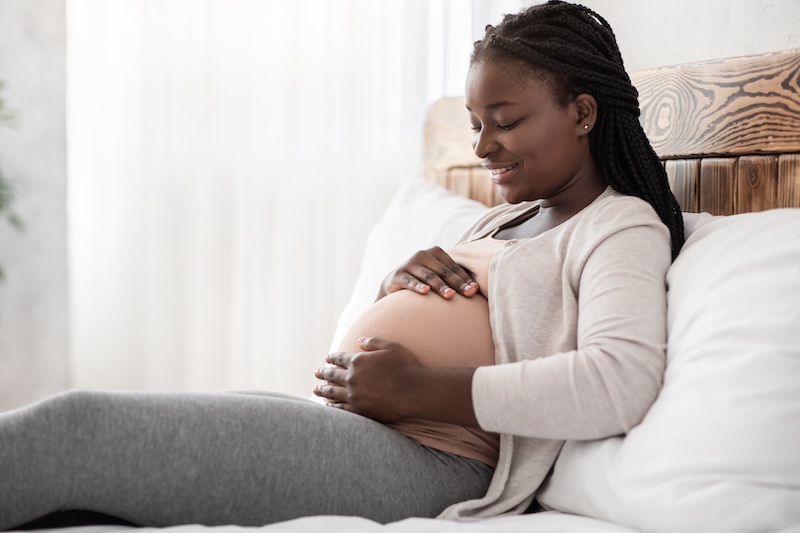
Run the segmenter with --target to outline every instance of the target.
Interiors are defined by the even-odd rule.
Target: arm
[[[542,357],[513,361],[508,364],[478,368],[473,381],[473,400],[478,420],[483,429],[532,437],[559,439],[595,439],[626,432],[641,420],[660,390],[665,363],[666,329],[666,303],[665,274],[670,262],[669,240],[664,227],[656,223],[636,225],[620,223],[622,229],[611,232],[587,249],[584,260],[574,262],[575,272],[565,274],[578,294],[576,348]],[[517,349],[530,346],[533,336],[519,334]]]

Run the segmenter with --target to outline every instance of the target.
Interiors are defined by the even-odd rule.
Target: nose
[[[473,150],[477,157],[483,159],[497,150],[497,145],[496,141],[491,134],[485,127],[480,130],[473,133],[472,144]]]

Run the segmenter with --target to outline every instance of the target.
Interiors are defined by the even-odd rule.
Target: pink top
[[[457,294],[453,299],[447,300],[435,294],[422,295],[408,290],[394,292],[377,301],[353,324],[339,347],[339,351],[360,351],[355,341],[362,336],[377,336],[399,343],[411,351],[423,367],[475,367],[493,365],[495,360],[494,347],[489,318],[489,306],[486,296],[489,292],[489,265],[492,257],[506,242],[487,237],[447,250],[448,254],[459,264],[469,271],[480,286],[480,293],[468,298]],[[409,419],[389,426],[427,446],[482,461],[494,467],[497,463],[499,444],[499,435],[476,428],[419,419]]]

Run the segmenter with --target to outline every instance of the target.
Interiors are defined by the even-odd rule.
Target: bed
[[[385,525],[354,517],[311,517],[258,528],[267,533],[323,531],[440,532],[477,533],[530,531],[591,533],[757,531],[800,532],[800,49],[662,68],[635,73],[632,78],[640,93],[643,125],[667,171],[671,185],[685,213],[688,242],[669,272],[668,365],[662,391],[643,421],[627,435],[597,441],[567,442],[538,498],[549,511],[466,524],[415,518]],[[501,201],[469,146],[469,127],[462,97],[439,100],[431,107],[425,128],[424,176],[409,177],[401,186],[370,235],[352,298],[342,314],[337,331],[343,331],[374,298],[375,288],[384,274],[415,250],[436,244],[446,246],[453,243],[462,230],[489,207]],[[102,533],[127,529],[120,525],[73,526],[68,533]],[[218,533],[242,530],[235,526],[206,527],[190,525],[168,529],[185,533],[211,529]]]

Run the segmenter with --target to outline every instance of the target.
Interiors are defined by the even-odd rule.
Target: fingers
[[[438,247],[427,249],[418,252],[396,271],[389,281],[389,285],[384,290],[388,293],[403,289],[408,289],[423,294],[432,291],[447,299],[451,299],[458,293],[468,297],[477,293],[479,289],[478,285],[467,271],[453,260],[445,251]]]
[[[328,367],[317,369],[314,374],[316,378],[323,382],[315,387],[312,392],[317,396],[325,399],[326,404],[330,406],[333,403],[345,403],[347,393],[346,389],[343,385],[345,381],[346,370],[335,366],[328,366]]]
[[[418,260],[409,266],[413,269],[410,273],[431,287],[433,291],[448,299],[454,297],[457,292],[466,296],[470,296],[476,293],[478,289],[477,283],[472,278],[467,271],[452,259],[445,251],[438,247],[434,247],[427,250],[419,252],[413,257]]]
[[[344,387],[327,382],[321,384],[314,387],[313,392],[316,396],[323,398],[328,406],[338,407],[347,404],[347,391]]]
[[[351,411],[353,410],[349,403],[348,380],[348,369],[359,353],[335,352],[327,355],[326,360],[330,366],[317,369],[314,374],[316,378],[324,382],[314,388],[312,392],[317,396],[323,398],[328,406],[335,407]],[[386,348],[393,343],[384,339],[376,337],[362,337],[358,339],[358,344],[366,351],[372,351]]]
[[[334,352],[336,353],[331,353],[326,356],[325,360],[329,363],[338,367],[345,369],[349,368],[352,360],[357,354],[356,353],[338,352]],[[363,338],[363,337],[358,339],[359,344]]]
[[[317,369],[314,374],[317,379],[333,384],[341,385],[344,384],[346,377],[346,370],[333,366],[329,366],[323,368]]]
[[[360,337],[357,341],[360,347],[366,351],[370,351],[381,350],[389,348],[393,343],[390,341],[380,337]]]
[[[430,285],[424,283],[414,276],[405,271],[398,271],[395,275],[400,277],[399,283],[392,283],[396,285],[391,292],[404,288],[412,290],[421,294],[427,294],[431,289]],[[393,279],[392,282],[397,281]]]

